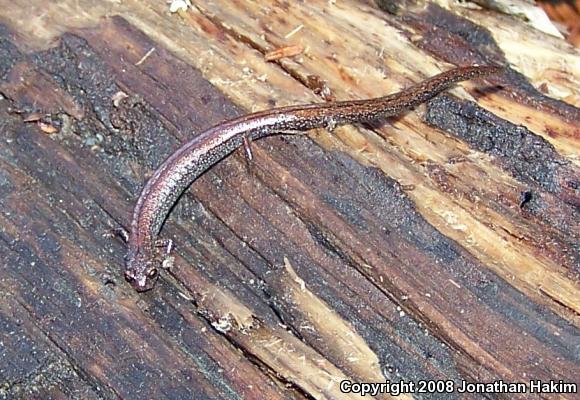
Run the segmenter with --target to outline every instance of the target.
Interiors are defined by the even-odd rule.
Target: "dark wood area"
[[[404,88],[434,65],[509,64],[510,59],[489,29],[489,18],[506,19],[487,11],[449,11],[432,4],[426,7],[368,2],[269,2],[196,5],[190,10],[169,15],[166,3],[130,2],[112,6],[63,2],[58,6],[31,1],[28,26],[23,3],[0,1],[0,292],[0,399],[345,399],[362,397],[340,392],[340,381],[368,382],[438,380],[529,383],[532,379],[580,384],[579,324],[580,222],[579,164],[580,112],[572,96],[555,97],[550,90],[580,79],[548,68],[545,85],[538,85],[514,67],[501,76],[467,83],[416,110],[374,125],[267,138],[254,143],[254,161],[248,162],[239,150],[203,175],[180,199],[160,234],[175,241],[174,266],[163,272],[155,290],[137,294],[123,278],[125,244],[112,233],[118,227],[128,228],[133,207],[147,177],[179,144],[214,124],[246,112],[290,103],[322,101],[319,88],[328,85],[337,99],[383,95],[384,87],[371,91],[380,70]],[[285,44],[282,38],[296,26],[279,16],[304,17],[304,24],[328,17],[329,26],[303,28],[323,39],[333,24],[353,31],[342,38],[311,40],[302,60],[263,61],[263,54]],[[395,41],[418,49],[383,66],[372,34],[378,25],[401,31],[387,53],[399,51]],[[577,393],[474,394],[409,393],[395,398],[577,398]],[[573,49],[553,45],[563,64],[580,58]],[[360,44],[359,27],[368,26],[369,43]],[[318,56],[317,50],[335,52],[334,56]],[[375,84],[398,86],[383,79]]]

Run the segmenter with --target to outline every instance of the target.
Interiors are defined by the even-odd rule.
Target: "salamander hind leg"
[[[243,145],[244,151],[246,158],[248,161],[252,161],[253,159],[252,145],[251,144],[252,142],[250,137],[248,136],[243,136]]]

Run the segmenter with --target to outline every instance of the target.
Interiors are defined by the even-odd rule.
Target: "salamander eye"
[[[152,279],[156,277],[158,272],[156,268],[151,269],[148,273],[147,276]]]
[[[129,282],[133,282],[135,279],[135,277],[133,273],[129,271],[126,271],[125,274],[125,279]]]

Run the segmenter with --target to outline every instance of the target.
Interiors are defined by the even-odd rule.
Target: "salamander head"
[[[127,255],[126,260],[125,278],[136,291],[143,292],[152,289],[157,281],[159,275],[157,265],[158,263],[156,257],[148,256],[138,249],[134,251],[130,250]]]

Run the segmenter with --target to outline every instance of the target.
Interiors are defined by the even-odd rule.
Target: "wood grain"
[[[253,2],[197,2],[187,11],[171,15],[165,2],[0,2],[0,175],[0,326],[0,362],[0,396],[8,398],[306,398],[329,399],[358,397],[339,391],[340,380],[375,382],[424,379],[523,382],[531,379],[577,381],[579,292],[578,143],[578,52],[570,46],[486,10],[402,4],[392,15],[371,1]],[[124,245],[109,233],[114,228],[127,225],[140,188],[153,169],[182,142],[215,123],[249,111],[283,105],[384,95],[450,66],[508,62],[513,68],[504,76],[464,84],[415,111],[369,126],[350,126],[299,137],[273,137],[256,142],[252,164],[236,153],[209,171],[180,199],[161,234],[176,242],[175,263],[152,292],[138,294],[122,279]],[[263,57],[272,50],[291,45],[304,46],[302,54],[268,63]],[[508,40],[507,30],[528,35],[525,52]],[[433,398],[437,395],[415,393],[402,398]],[[481,398],[475,394],[452,394],[447,398]],[[548,398],[573,398],[574,394],[544,395]],[[501,398],[529,398],[525,395],[502,394]],[[501,29],[485,30],[500,20]]]

